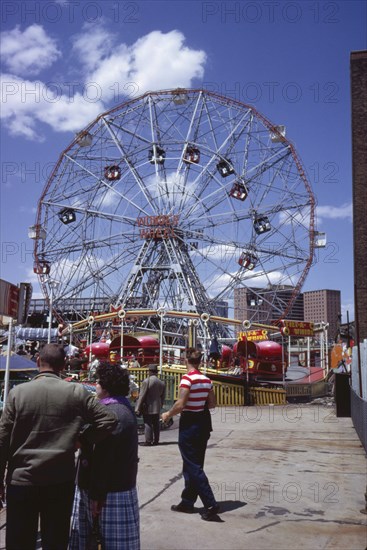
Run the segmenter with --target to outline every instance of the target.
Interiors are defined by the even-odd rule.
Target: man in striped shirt
[[[179,390],[179,398],[168,412],[162,414],[162,421],[166,422],[175,415],[181,413],[179,427],[179,447],[183,461],[183,473],[185,484],[180,503],[171,507],[174,512],[193,513],[196,500],[199,495],[205,508],[201,518],[207,521],[218,521],[218,515],[219,508],[203,468],[207,443],[212,430],[210,410],[215,407],[216,403],[211,381],[199,371],[201,360],[201,352],[193,348],[189,348],[186,352],[186,361],[187,373],[182,377]]]

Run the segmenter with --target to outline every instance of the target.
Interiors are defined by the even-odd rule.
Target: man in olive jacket
[[[165,383],[157,377],[159,367],[155,364],[148,365],[149,376],[142,383],[135,409],[138,416],[142,413],[145,426],[145,441],[142,445],[147,446],[158,445],[160,433],[160,414],[165,398]]]
[[[6,483],[7,514],[6,537],[6,550],[30,550],[36,548],[36,544],[39,516],[41,521],[42,550],[66,550],[68,543],[69,527],[74,491],[75,469],[75,454],[79,434],[82,427],[87,423],[87,437],[92,442],[100,441],[109,435],[117,424],[116,416],[110,412],[79,384],[66,382],[60,379],[59,375],[65,366],[65,353],[61,346],[50,344],[43,347],[37,360],[39,374],[31,381],[13,388],[9,393],[0,423],[0,497],[4,496],[4,474],[7,466]]]

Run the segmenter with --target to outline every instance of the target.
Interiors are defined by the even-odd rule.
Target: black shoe
[[[177,505],[173,505],[171,506],[171,510],[177,512],[187,513],[189,514],[194,512],[194,507],[190,505],[188,505],[182,502],[181,502]]]
[[[220,509],[219,505],[216,505],[209,508],[206,508],[202,514],[202,519],[206,521],[218,521],[218,515],[217,515],[220,510]]]
[[[153,443],[151,442],[142,442],[138,444],[141,446],[147,446],[149,447],[153,445]]]

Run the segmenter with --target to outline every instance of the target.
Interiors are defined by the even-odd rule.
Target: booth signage
[[[240,332],[238,335],[238,341],[263,341],[268,340],[268,331],[266,330],[248,330],[250,331]]]
[[[287,335],[292,336],[314,336],[314,322],[309,322],[291,321],[285,320],[281,322],[283,323],[283,328],[287,329]]]

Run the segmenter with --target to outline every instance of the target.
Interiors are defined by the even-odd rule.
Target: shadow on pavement
[[[225,501],[219,501],[218,503],[220,507],[220,514],[223,513],[227,512],[246,506],[247,504],[246,502],[231,500],[227,500]]]
[[[159,442],[158,446],[177,445],[176,446],[178,445],[177,441],[161,441],[163,442]]]

